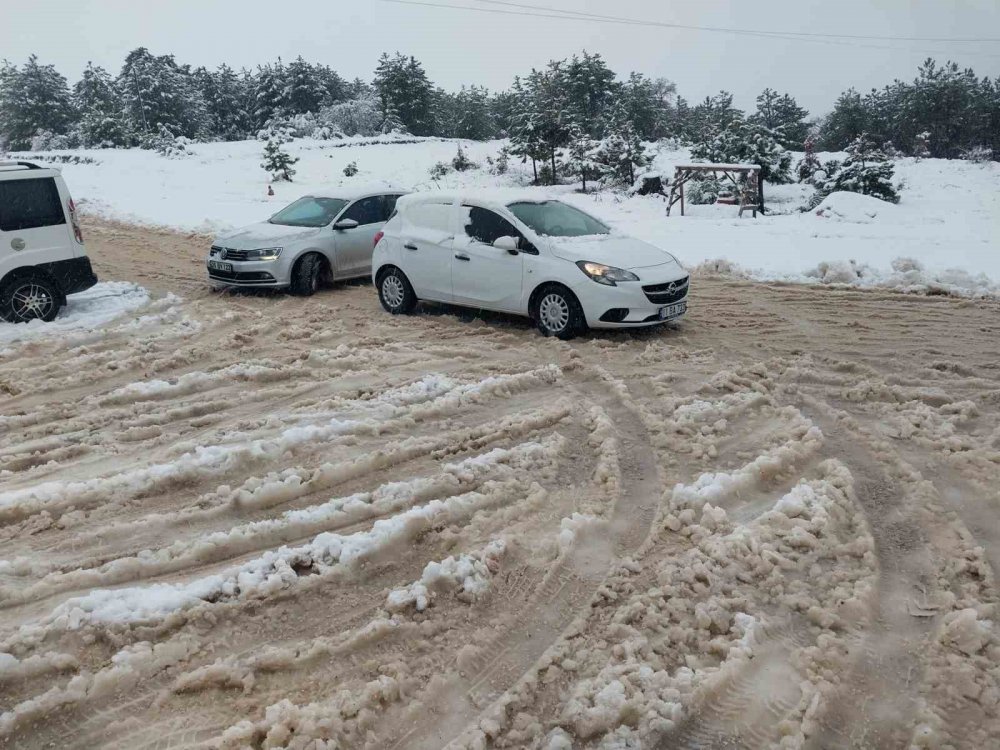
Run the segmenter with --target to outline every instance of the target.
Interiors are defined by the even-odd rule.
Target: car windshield
[[[589,235],[602,235],[611,233],[609,227],[585,213],[567,204],[555,200],[540,202],[515,202],[507,205],[508,209],[521,221],[539,234],[554,237],[575,237]]]
[[[333,219],[344,207],[348,201],[343,199],[322,197],[306,196],[297,200],[271,217],[268,223],[282,225],[304,227],[320,227],[328,225]]]

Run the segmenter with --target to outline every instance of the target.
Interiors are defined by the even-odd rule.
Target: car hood
[[[234,249],[252,249],[273,246],[277,243],[297,241],[319,233],[326,228],[301,227],[273,224],[266,222],[259,222],[216,237],[215,244]]]
[[[556,256],[572,262],[583,261],[591,261],[630,270],[677,263],[676,258],[669,253],[651,244],[632,238],[610,235],[594,235],[592,236],[554,239],[548,238],[551,249]]]

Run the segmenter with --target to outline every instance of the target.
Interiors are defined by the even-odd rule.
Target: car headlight
[[[616,286],[618,282],[635,281],[639,281],[639,277],[633,273],[623,269],[589,261],[578,261],[576,264],[582,271],[594,281],[598,283],[610,286]]]
[[[273,247],[267,248],[254,249],[247,251],[247,260],[273,260],[279,257],[283,249],[282,247]]]

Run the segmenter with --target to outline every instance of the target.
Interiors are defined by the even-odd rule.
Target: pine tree
[[[756,99],[757,111],[747,119],[762,125],[775,133],[780,144],[786,148],[799,148],[808,136],[809,126],[805,121],[808,112],[797,104],[789,94],[780,94],[767,87]]]
[[[899,195],[892,183],[894,168],[880,147],[876,138],[866,133],[861,133],[847,148],[848,156],[841,165],[827,163],[826,167],[827,175],[817,186],[817,192],[812,201],[813,206],[817,204],[825,197],[835,191],[853,192],[871,196],[892,203],[899,203]]]
[[[691,154],[694,159],[715,163],[737,163],[756,164],[761,166],[761,179],[774,184],[784,184],[791,181],[791,154],[780,146],[774,132],[757,123],[748,122],[740,118],[730,123],[727,127],[713,136],[695,143],[691,150]]]
[[[190,138],[196,137],[208,127],[205,104],[197,85],[187,66],[178,66],[172,55],[154,56],[145,48],[137,48],[128,54],[116,83],[117,89],[121,92],[124,108],[131,130],[148,137],[156,137],[162,124],[173,133]]]
[[[53,66],[39,64],[36,56],[32,55],[20,70],[6,63],[0,74],[0,130],[12,150],[22,150],[30,148],[32,136],[43,131],[58,134],[65,134],[76,118],[67,81]]]
[[[252,125],[254,129],[264,128],[268,123],[287,113],[288,104],[287,99],[287,77],[285,67],[280,59],[274,64],[259,66],[253,81],[253,97],[251,111]]]
[[[454,99],[455,113],[455,120],[454,137],[476,140],[485,140],[493,136],[494,130],[489,104],[489,93],[485,88],[474,86],[467,88],[464,85]]]
[[[80,115],[80,134],[83,147],[90,148],[107,148],[127,145],[129,138],[128,127],[124,116],[122,99],[109,73],[102,68],[88,63],[80,81],[75,84],[73,95],[74,104]]]
[[[842,150],[862,133],[867,132],[870,128],[872,118],[859,93],[852,88],[840,95],[836,102],[832,111],[825,119],[822,125],[820,139],[824,150],[837,151]]]
[[[566,159],[566,167],[571,174],[579,175],[582,181],[582,191],[587,193],[587,179],[595,180],[604,174],[604,166],[595,157],[599,144],[593,137],[577,123],[570,128],[569,141]]]
[[[602,165],[606,174],[612,177],[617,183],[631,185],[635,183],[636,169],[647,165],[649,161],[639,135],[628,117],[624,104],[620,102],[609,112],[604,130],[606,134],[595,152],[595,160]]]
[[[223,64],[215,71],[209,71],[202,67],[195,70],[193,76],[206,105],[206,127],[212,138],[227,141],[237,140],[247,137],[251,129],[246,104],[248,93],[245,89],[245,76],[242,80],[228,65]]]
[[[374,86],[378,94],[385,123],[399,123],[409,132],[415,135],[432,135],[435,131],[434,113],[433,109],[434,89],[420,63],[412,56],[408,58],[397,52],[392,59],[386,53],[380,57],[375,76]]]
[[[295,170],[291,168],[298,160],[284,151],[276,140],[269,139],[266,144],[264,152],[264,160],[260,166],[270,173],[274,181],[292,181]]]
[[[521,158],[522,164],[531,158],[534,184],[538,183],[537,161],[543,157],[544,145],[541,135],[540,116],[535,110],[535,103],[529,87],[523,84],[519,77],[515,77],[512,92],[515,103],[510,132],[510,154]]]
[[[291,114],[299,114],[318,111],[328,92],[316,68],[299,56],[288,65],[284,77],[285,89],[283,98],[287,112]]]

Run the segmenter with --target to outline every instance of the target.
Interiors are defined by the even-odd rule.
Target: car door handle
[[[418,246],[412,243],[407,242],[403,246],[404,248],[408,250],[414,251],[418,250]]]
[[[465,261],[469,261],[471,260],[470,256],[469,256],[465,254],[457,253],[454,257],[459,260]]]

